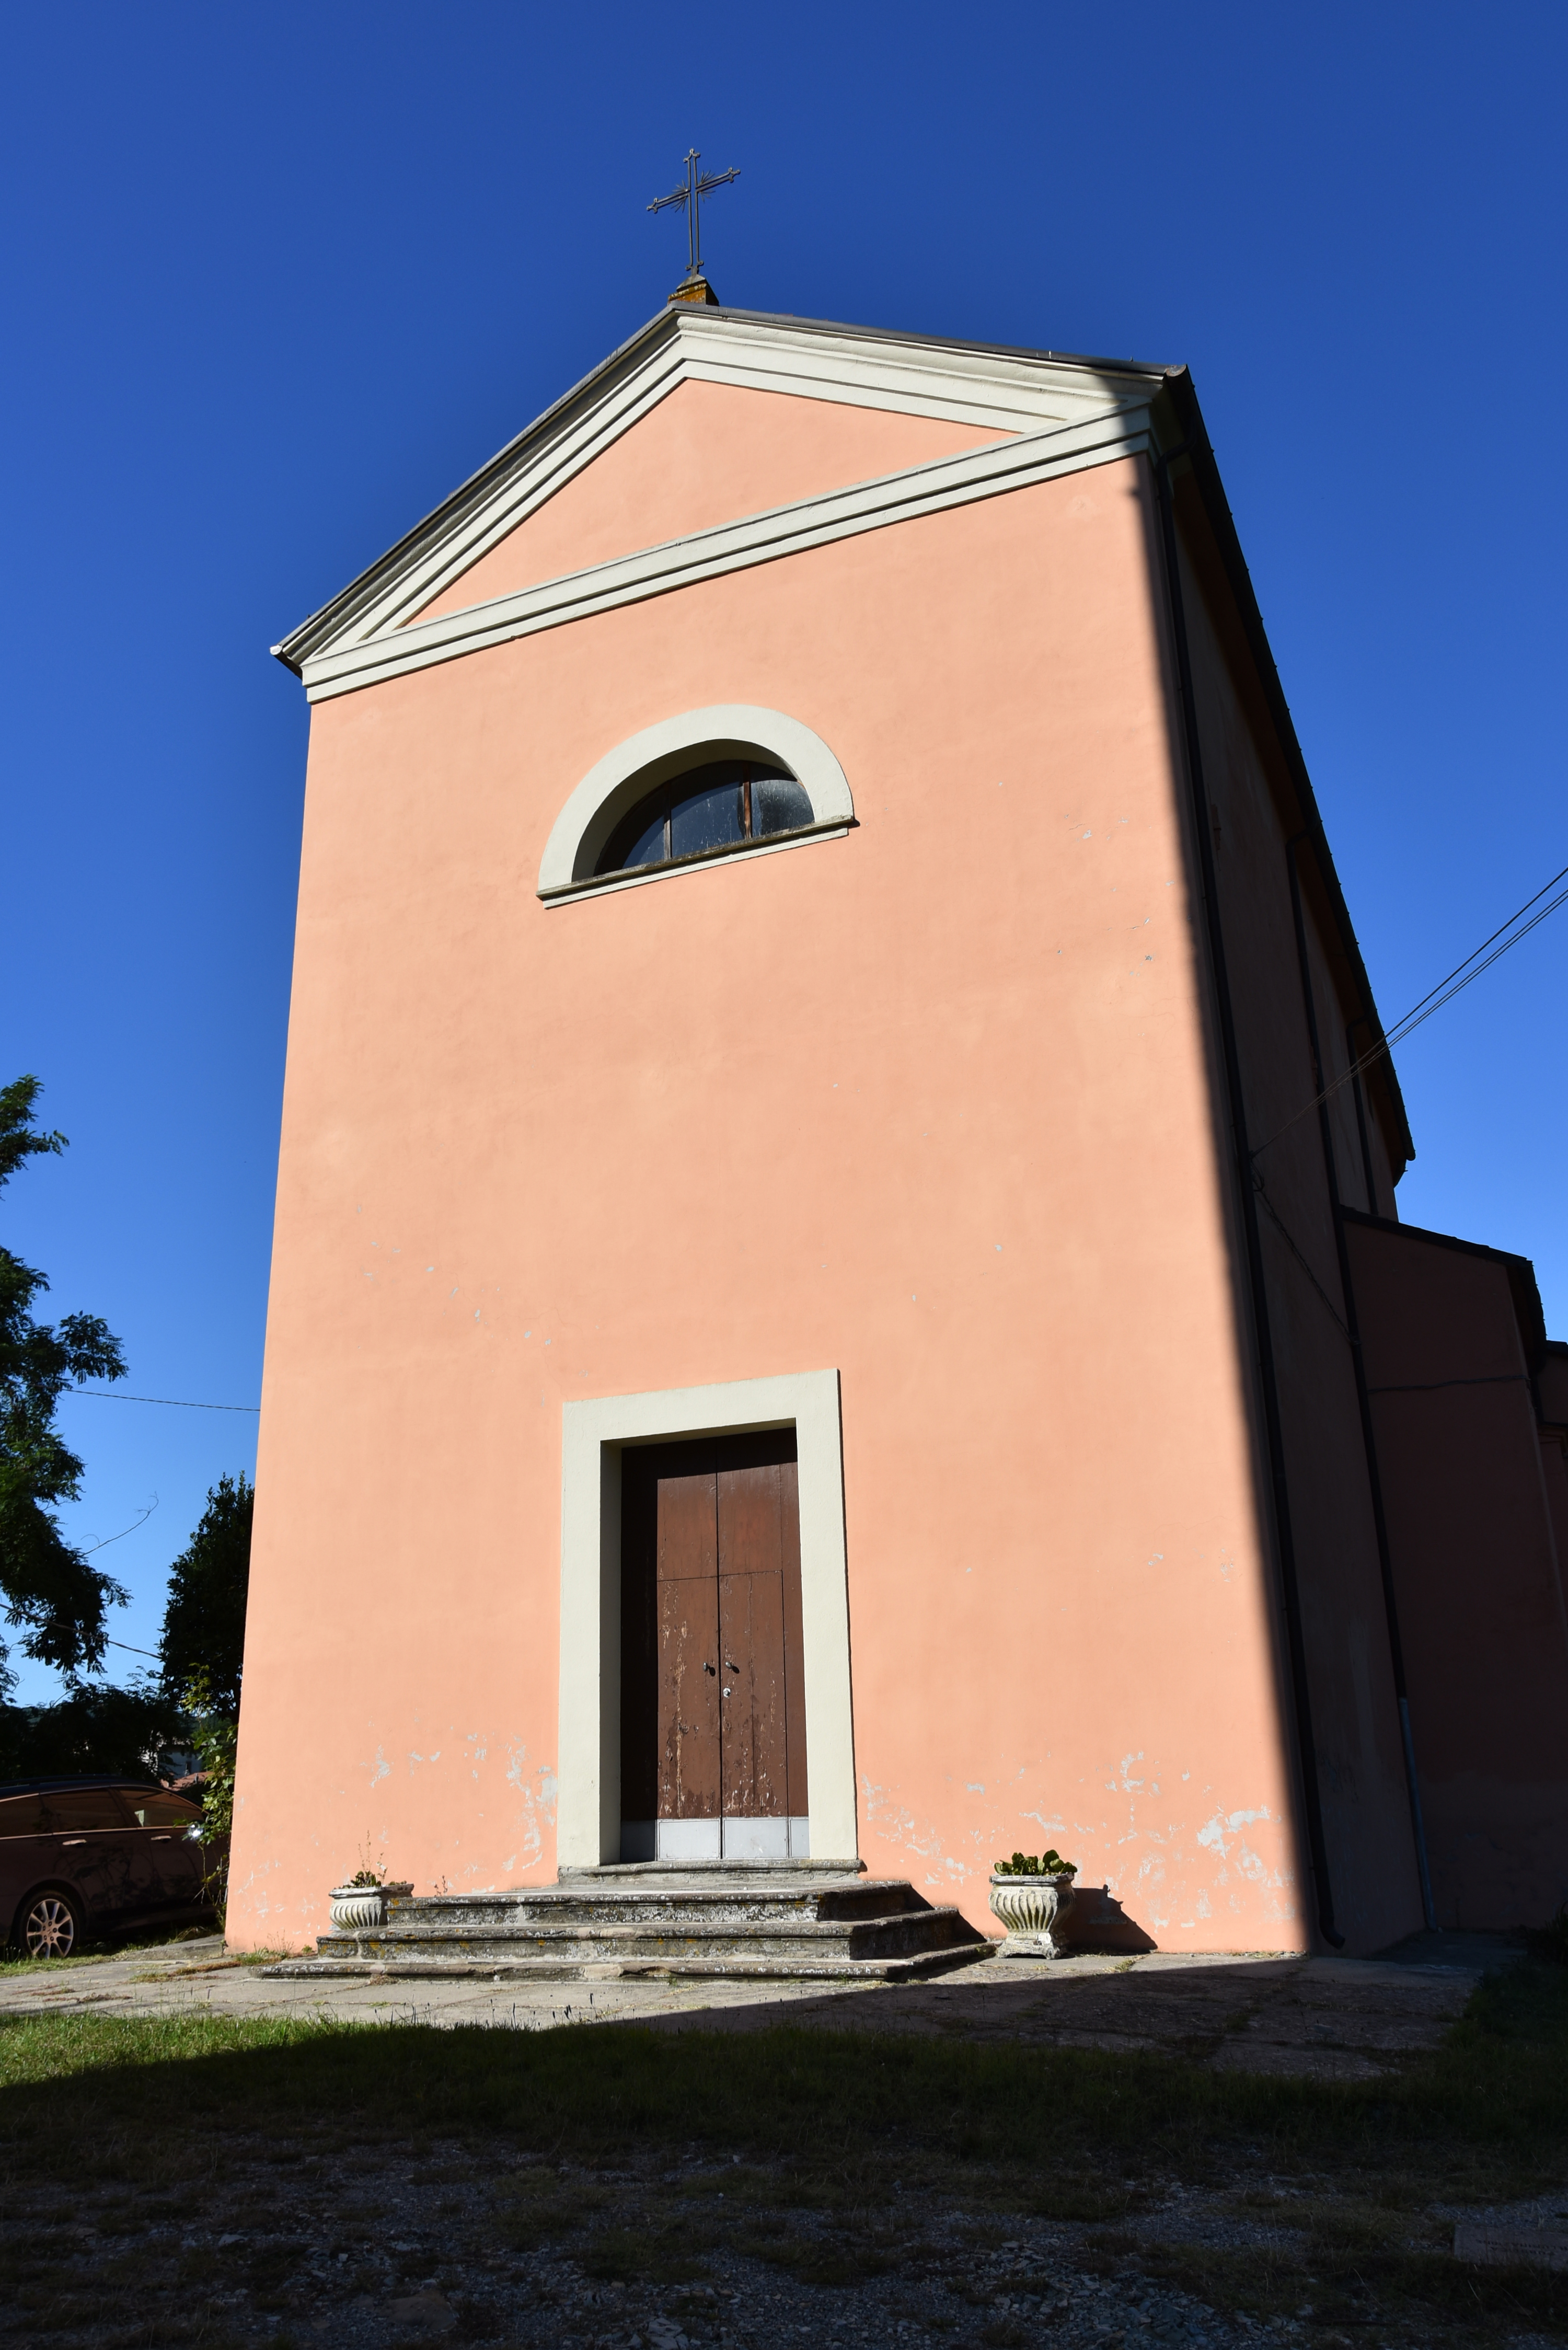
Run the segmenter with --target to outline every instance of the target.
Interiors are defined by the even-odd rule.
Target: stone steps
[[[752,1979],[900,1980],[971,1963],[993,1949],[952,1907],[929,1905],[907,1880],[875,1880],[828,1868],[715,1863],[701,1868],[649,1863],[571,1873],[556,1885],[495,1894],[391,1898],[385,1923],[370,1932],[323,1934],[315,1955],[285,1960],[264,1971],[276,1978],[370,1976],[384,1980],[569,1981],[678,1976]]]
[[[569,1960],[559,1956],[535,1960],[346,1959],[324,1954],[284,1960],[259,1970],[269,1979],[359,1979],[379,1981],[470,1981],[514,1984],[629,1980],[721,1980],[868,1981],[911,1981],[962,1967],[991,1956],[996,1945],[983,1939],[917,1956],[885,1960],[786,1960],[777,1958],[729,1960],[691,1957],[650,1957],[616,1960]]]
[[[897,1921],[925,1921],[953,1913],[924,1904],[907,1883],[869,1881],[792,1894],[772,1888],[755,1895],[714,1887],[530,1888],[500,1895],[405,1897],[389,1901],[384,1934],[409,1931],[471,1936],[535,1930],[552,1934],[610,1929],[712,1935],[732,1925],[749,1932],[845,1931]]]
[[[763,1921],[691,1929],[656,1925],[493,1926],[482,1930],[390,1925],[374,1933],[322,1936],[317,1946],[323,1955],[369,1957],[379,1960],[442,1957],[498,1960],[557,1956],[607,1962],[640,1958],[775,1959],[805,1960],[915,1957],[969,1939],[955,1910],[938,1910],[925,1918],[903,1917],[854,1924]]]

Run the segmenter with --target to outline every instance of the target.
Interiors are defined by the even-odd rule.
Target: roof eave
[[[1172,372],[1157,364],[975,341],[718,306],[699,310],[671,303],[649,320],[524,428],[348,585],[271,649],[274,656],[297,676],[311,655],[373,600],[382,583],[511,465],[531,440],[548,434],[577,403],[592,399],[607,378],[659,341],[679,336],[684,326],[726,320],[823,336],[851,335],[859,339],[962,354],[1006,359],[1145,380],[1156,390]]]
[[[469,476],[352,581],[271,649],[274,656],[297,674],[317,647],[341,629],[372,595],[385,577],[410,556],[509,465],[530,440],[546,432],[598,385],[605,377],[646,347],[679,330],[679,321],[668,308],[649,320]]]

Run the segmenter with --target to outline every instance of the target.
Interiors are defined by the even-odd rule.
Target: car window
[[[35,1835],[42,1831],[42,1801],[36,1794],[23,1796],[0,1799],[0,1837]]]
[[[89,1830],[122,1828],[127,1821],[113,1790],[64,1790],[44,1792],[45,1828],[53,1833],[79,1834]]]
[[[145,1794],[139,1789],[122,1790],[122,1797],[136,1822],[141,1825],[151,1827],[182,1827],[198,1824],[202,1815],[198,1806],[174,1797]]]

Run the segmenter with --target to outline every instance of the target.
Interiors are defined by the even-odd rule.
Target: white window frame
[[[622,1448],[639,1442],[794,1426],[798,1456],[804,1671],[812,1856],[853,1863],[858,1859],[838,1372],[832,1369],[565,1403],[563,1441],[557,1866],[594,1866],[620,1859],[620,1510]]]
[[[691,711],[660,722],[619,743],[597,763],[572,791],[551,831],[541,862],[536,893],[546,905],[711,869],[711,866],[842,837],[855,822],[853,798],[841,764],[822,738],[798,720],[762,706],[723,704]],[[812,803],[813,824],[790,834],[726,849],[715,857],[599,878],[595,867],[618,822],[639,799],[693,764],[749,756],[785,767],[798,779]]]

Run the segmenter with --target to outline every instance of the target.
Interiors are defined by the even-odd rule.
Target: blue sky
[[[98,1310],[126,1342],[131,1393],[252,1405],[258,1395],[306,736],[302,693],[266,650],[661,304],[685,262],[680,215],[648,216],[690,145],[742,176],[708,206],[705,256],[722,298],[745,307],[1191,366],[1376,988],[1390,1023],[1568,858],[1563,743],[1564,473],[1544,426],[1564,355],[1561,117],[1568,16],[1543,6],[941,8],[919,1],[777,9],[358,5],[115,7],[86,1],[4,18],[4,629],[5,920],[0,926],[0,1070],[37,1072],[71,1150],[17,1177],[2,1207],[6,1242],[50,1274],[53,1310]],[[1533,1255],[1554,1332],[1568,1336],[1563,1012],[1567,909],[1414,1037],[1398,1062],[1419,1155],[1399,1192],[1404,1217]],[[134,1592],[115,1637],[151,1647],[166,1575],[219,1472],[252,1463],[254,1418],[78,1398],[61,1411],[89,1467],[74,1534],[101,1541],[158,1507],[103,1556]]]

